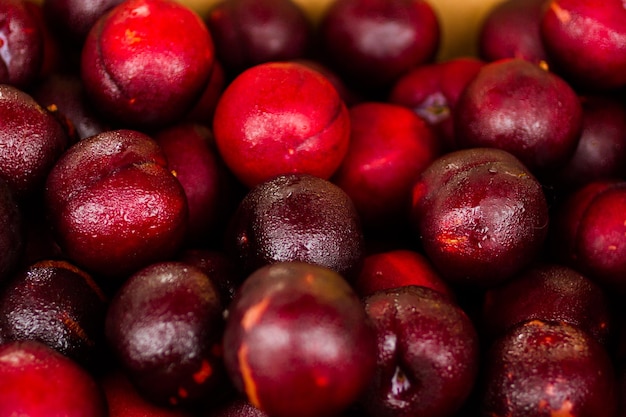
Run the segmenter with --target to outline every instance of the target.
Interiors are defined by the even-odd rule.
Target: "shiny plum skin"
[[[226,164],[243,184],[252,187],[277,175],[293,173],[306,173],[328,179],[337,169],[347,151],[350,133],[350,124],[348,110],[330,81],[317,71],[296,62],[271,62],[254,66],[241,73],[228,86],[218,102],[213,123],[213,131],[218,149]]]
[[[454,119],[453,115],[458,99],[469,81],[474,78],[485,62],[477,58],[471,57],[460,57],[444,61],[421,65],[412,69],[397,79],[391,88],[388,98],[389,102],[409,107],[433,127],[441,143],[441,148],[449,151],[457,148],[454,130]]]
[[[237,397],[229,401],[222,405],[211,410],[202,417],[269,417],[266,413],[253,405],[244,397]]]
[[[218,291],[209,278],[198,268],[179,262],[160,262],[148,266],[131,276],[113,297],[106,316],[105,331],[106,338],[115,356],[139,392],[152,402],[163,405],[197,404],[209,398],[226,378],[222,365],[221,342],[223,328],[222,303]]]
[[[545,48],[556,72],[560,74],[578,88],[585,90],[609,90],[626,86],[626,10],[621,0],[593,0],[589,1],[567,0],[550,0],[541,21],[541,37]]]
[[[364,305],[376,331],[378,350],[378,359],[376,373],[363,397],[362,403],[365,414],[378,417],[431,416],[450,416],[460,409],[469,396],[478,373],[479,351],[479,339],[473,324],[466,314],[447,296],[429,288],[414,286],[406,286],[377,292],[364,298]]]
[[[63,127],[51,113],[42,107],[28,94],[12,86],[6,85],[0,85],[0,113],[5,121],[0,128],[0,175],[10,186],[18,199],[34,194],[43,187],[46,177],[56,161],[68,146],[69,138]]]
[[[182,243],[187,227],[187,202],[181,185],[167,168],[167,162],[161,149],[155,141],[145,134],[130,130],[114,130],[104,132],[78,142],[65,152],[57,162],[47,178],[45,194],[45,204],[51,226],[61,249],[67,257],[96,277],[102,277],[104,281],[119,282],[140,268],[150,263],[172,256]]]
[[[47,23],[54,32],[73,47],[79,49],[82,45],[90,29],[101,16],[123,1],[121,0],[44,0],[42,4],[44,15]]]
[[[393,249],[369,254],[364,259],[362,268],[354,284],[355,289],[361,297],[368,296],[376,292],[410,285],[421,286],[430,288],[448,296],[454,298],[453,292],[447,283],[442,279],[426,256],[413,250],[405,249]]]
[[[321,52],[331,68],[335,69],[343,78],[357,89],[370,92],[388,88],[400,75],[413,68],[432,61],[438,51],[440,40],[440,26],[439,19],[431,5],[424,0],[336,0],[330,5],[322,16],[319,25],[318,34]]]
[[[197,99],[208,83],[214,59],[214,45],[208,29],[200,17],[186,6],[171,0],[134,0],[123,2],[97,20],[87,36],[81,53],[80,72],[88,97],[101,114],[120,127],[155,128],[180,120],[196,103]],[[172,20],[180,27],[185,27],[184,31],[171,31]]]
[[[2,41],[2,55],[0,61],[0,83],[7,84],[23,89],[32,85],[40,75],[44,60],[44,30],[38,17],[24,0],[7,0],[2,2],[0,9],[0,37]]]
[[[236,187],[233,178],[224,165],[217,151],[212,133],[208,127],[195,123],[179,123],[158,131],[152,136],[166,155],[168,167],[175,175],[185,192],[189,212],[188,223],[188,230],[186,234],[186,245],[215,245],[215,241],[221,242],[221,226],[225,223],[227,216],[236,206],[235,195],[233,191]],[[213,232],[220,237],[216,238],[212,236]]]
[[[579,97],[572,87],[556,74],[549,72],[530,62],[519,58],[508,58],[486,64],[468,84],[457,104],[455,115],[456,138],[458,146],[463,148],[476,147],[493,147],[505,150],[517,156],[536,176],[565,164],[575,151],[582,127],[582,107]]]
[[[313,29],[310,21],[302,9],[290,0],[232,0],[227,2],[219,2],[214,5],[205,17],[205,21],[212,35],[215,45],[217,58],[224,66],[227,72],[231,76],[235,75],[248,68],[258,64],[273,61],[282,61],[303,58],[310,52],[313,40]]]
[[[100,359],[104,352],[104,318],[108,300],[103,292],[88,274],[65,261],[40,261],[17,274],[5,284],[0,294],[0,340],[4,343],[17,340],[36,340],[58,351],[91,370],[100,365]]]
[[[306,417],[323,417],[340,413],[353,403],[361,393],[372,376],[376,360],[376,349],[374,335],[360,300],[346,281],[336,272],[320,266],[297,262],[282,262],[259,268],[244,281],[230,306],[224,336],[224,361],[232,381],[254,406],[275,417],[301,416]]]
[[[94,378],[76,363],[54,350],[38,342],[32,341],[7,342],[0,346],[0,414],[7,416],[49,417],[53,416],[76,417],[107,417],[106,399]]]
[[[534,319],[511,328],[487,350],[484,371],[484,386],[481,396],[481,417],[498,417],[574,415],[578,417],[611,417],[615,415],[617,402],[615,377],[610,358],[605,349],[582,330],[567,324],[555,324]]]
[[[307,262],[332,269],[348,279],[353,279],[361,267],[364,254],[364,236],[359,215],[350,198],[342,189],[330,182],[314,176],[303,174],[292,174],[279,176],[258,185],[245,196],[234,214],[226,238],[226,249],[246,276],[265,264],[289,261]]]
[[[540,24],[547,4],[547,0],[513,0],[499,3],[490,10],[481,25],[478,41],[479,56],[486,61],[493,61],[506,58],[520,58],[539,65],[548,65],[548,57],[541,36]]]
[[[421,173],[440,153],[440,148],[432,131],[425,121],[410,110],[399,105],[377,102],[363,102],[349,108],[351,131],[350,142],[348,151],[339,168],[331,179],[349,195],[361,217],[365,229],[380,230],[406,221],[410,202],[412,185]]]
[[[575,153],[565,165],[548,177],[547,182],[555,188],[561,194],[565,194],[583,186],[590,182],[608,179],[626,178],[626,102],[622,102],[608,95],[588,95],[581,98],[583,110],[582,130]]]
[[[541,320],[550,322],[567,323],[582,329],[603,345],[607,345],[613,325],[609,296],[601,286],[572,268],[556,264],[540,264],[527,270],[509,282],[489,290],[485,293],[482,316],[483,331],[490,338],[497,337],[522,322],[532,320]]]
[[[593,181],[571,193],[559,207],[555,217],[555,224],[551,231],[551,246],[557,258],[579,270],[602,285],[607,286],[613,290],[626,291],[625,273],[626,269],[626,227],[623,214],[626,207],[626,182],[619,180]]]
[[[428,257],[443,278],[454,283],[475,286],[490,286],[505,281],[535,260],[545,241],[549,218],[547,202],[541,184],[520,161],[508,152],[493,148],[476,148],[451,152],[435,160],[422,174],[414,186],[411,219],[412,224]]]

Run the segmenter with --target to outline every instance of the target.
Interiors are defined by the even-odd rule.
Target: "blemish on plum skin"
[[[558,20],[563,24],[567,24],[571,20],[571,16],[569,12],[560,7],[557,3],[553,1],[550,6],[550,8],[553,12]]]
[[[239,368],[244,386],[244,390],[251,404],[260,409],[260,402],[258,396],[257,388],[256,384],[253,379],[251,370],[248,363],[247,359],[248,353],[248,347],[245,343],[240,346],[237,352],[237,356],[239,364]]]
[[[193,380],[198,384],[202,384],[203,383],[213,374],[213,370],[209,363],[205,360],[202,360],[200,369],[192,375]]]
[[[270,301],[269,298],[263,298],[262,300],[248,309],[242,318],[241,323],[242,328],[246,331],[250,329],[256,324],[258,323],[268,306]]]

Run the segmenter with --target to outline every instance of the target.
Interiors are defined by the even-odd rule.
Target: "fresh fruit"
[[[47,179],[45,194],[49,221],[61,248],[67,257],[96,277],[107,277],[101,283],[111,280],[118,284],[139,269],[153,262],[172,256],[181,244],[187,229],[187,203],[183,188],[168,169],[164,153],[153,139],[141,132],[129,130],[115,130],[101,133],[78,142],[65,152],[52,169]]]
[[[226,239],[226,247],[245,276],[264,265],[278,262],[293,261],[305,262],[326,267],[335,271],[348,279],[353,279],[361,267],[364,254],[364,237],[359,216],[350,198],[341,188],[326,180],[307,174],[280,175],[256,186],[245,196],[234,214]]]
[[[411,222],[428,257],[443,278],[457,284],[473,286],[489,286],[504,282],[523,269],[536,259],[543,246],[548,230],[549,217],[546,199],[541,184],[520,161],[508,152],[493,148],[473,148],[448,153],[434,161],[422,174],[414,186],[411,213]]]
[[[105,332],[109,346],[139,393],[155,403],[163,405],[196,404],[206,402],[221,389],[225,376],[222,366],[221,341],[223,328],[222,303],[217,289],[210,279],[198,268],[179,262],[161,262],[147,266],[130,277],[113,297],[107,313]]]
[[[121,127],[154,128],[180,120],[189,112],[208,83],[214,61],[214,45],[208,29],[199,16],[191,10],[172,0],[134,0],[123,2],[101,17],[91,28],[82,48],[80,72],[87,94],[100,113]],[[185,30],[171,30],[172,21]]]
[[[273,62],[257,65],[243,72],[232,81],[221,96],[216,109],[213,124],[213,129],[218,149],[227,166],[245,186],[252,187],[277,175],[295,173],[305,173],[327,179],[337,170],[347,151],[350,133],[350,123],[347,109],[333,85],[320,73],[305,65],[294,62]]]
[[[340,413],[357,399],[371,379],[376,361],[376,348],[373,330],[369,325],[361,302],[348,283],[337,273],[321,266],[297,262],[282,262],[263,267],[252,273],[243,283],[230,306],[224,337],[224,360],[232,381],[254,406],[275,417],[323,417]]]

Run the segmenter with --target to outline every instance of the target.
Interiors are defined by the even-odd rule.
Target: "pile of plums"
[[[426,0],[334,0],[315,22],[292,0],[224,0],[201,16],[183,2],[168,0],[0,0],[0,395],[0,415],[38,417],[626,417],[626,97],[626,3],[621,0],[507,0],[494,5],[481,24],[476,54],[436,61],[442,35],[439,16]]]

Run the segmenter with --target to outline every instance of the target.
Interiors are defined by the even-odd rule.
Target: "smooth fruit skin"
[[[208,82],[214,60],[214,45],[209,32],[201,18],[187,7],[170,0],[133,0],[121,3],[96,21],[86,38],[81,52],[80,73],[88,96],[101,114],[122,127],[147,128],[159,127],[180,120],[193,106]],[[176,21],[176,26],[186,30],[175,30],[171,24]]]
[[[521,324],[511,329],[491,346],[486,353],[484,368],[484,385],[481,391],[481,416],[488,417],[564,416],[591,417],[614,417],[617,405],[615,376],[609,355],[601,345],[584,332],[570,325],[533,320]]]
[[[153,262],[172,256],[182,243],[187,226],[187,202],[181,185],[167,168],[165,156],[156,142],[150,137],[137,131],[125,130],[111,130],[78,142],[65,152],[51,171],[46,181],[45,204],[51,226],[64,254],[95,277],[102,277],[118,283],[139,269]]]
[[[551,171],[565,164],[573,154],[578,143],[582,125],[582,107],[579,97],[570,85],[557,75],[541,68],[537,65],[519,58],[507,58],[486,64],[466,87],[457,104],[455,115],[455,122],[457,144],[460,148],[481,147],[492,147],[505,150],[516,156],[536,175]]]
[[[371,92],[387,88],[401,75],[412,68],[432,61],[438,51],[440,40],[440,25],[438,17],[429,3],[421,0],[338,0],[332,2],[320,19],[318,33],[322,53],[330,66],[338,71],[344,79],[360,90]]]
[[[246,278],[230,306],[224,336],[224,360],[231,379],[239,390],[245,393],[251,403],[273,417],[324,417],[339,414],[356,400],[372,376],[376,359],[375,339],[361,302],[348,283],[335,272],[323,267],[299,262],[284,262],[262,267]]]
[[[360,402],[366,415],[378,417],[405,417],[416,416],[431,417],[450,416],[460,409],[473,389],[478,372],[479,354],[479,339],[473,324],[467,315],[448,296],[429,288],[409,285],[392,289],[376,292],[364,298],[365,309],[376,331],[378,358],[376,372]]]
[[[543,43],[551,60],[555,65],[554,70],[580,88],[588,90],[605,91],[626,86],[626,9],[622,0],[550,0],[541,22],[541,34]]]
[[[130,277],[113,297],[106,315],[105,332],[107,342],[122,368],[127,374],[137,390],[148,400],[161,405],[172,406],[198,404],[209,401],[212,395],[217,393],[226,379],[222,364],[221,345],[223,326],[222,312],[223,308],[218,290],[207,276],[198,268],[179,262],[160,262],[147,266]]]
[[[508,152],[493,148],[475,148],[451,152],[435,160],[422,174],[414,186],[411,214],[411,222],[427,255],[443,278],[457,284],[476,286],[489,286],[506,281],[536,259],[547,235],[549,218],[547,202],[541,184],[520,161]]]
[[[361,217],[364,228],[379,230],[406,222],[412,186],[419,175],[440,153],[440,147],[433,132],[426,122],[412,111],[402,106],[380,102],[364,102],[351,107],[349,111],[350,115],[351,133],[348,151],[338,170],[330,179],[349,195]]]
[[[30,341],[4,343],[0,347],[0,415],[9,416],[52,417],[108,417],[105,398],[100,388],[92,376],[74,362],[56,351],[38,342]]]
[[[293,261],[306,262],[326,267],[335,271],[350,280],[354,278],[361,267],[364,254],[364,236],[359,215],[350,198],[343,190],[331,182],[317,177],[305,174],[292,174],[279,176],[255,186],[242,200],[232,218],[226,238],[226,249],[233,258],[244,276],[265,265],[278,262]]]
[[[350,133],[350,122],[347,109],[331,82],[320,73],[304,65],[293,62],[271,62],[257,65],[243,72],[230,83],[218,102],[213,123],[213,130],[218,149],[226,164],[243,184],[252,187],[277,175],[291,173],[306,173],[327,179],[336,171],[347,151]]]

